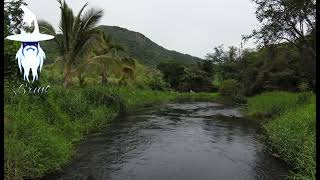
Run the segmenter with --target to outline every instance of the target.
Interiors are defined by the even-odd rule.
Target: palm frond
[[[39,27],[39,29],[41,33],[44,33],[49,34],[55,36],[55,38],[53,39],[55,43],[56,43],[60,50],[64,48],[63,38],[62,40],[61,38],[62,34],[56,34],[54,27],[48,22],[44,20],[40,20],[38,21]],[[60,51],[60,54],[64,53]]]
[[[83,11],[88,4],[87,2],[86,4],[84,4],[80,11],[79,11],[77,16],[75,17],[74,22],[72,28],[72,33],[71,31],[72,38],[71,47],[74,47],[78,39],[79,34],[81,31],[81,22],[82,24],[81,16]]]
[[[55,36],[56,34],[54,27],[48,22],[44,20],[40,19],[41,20],[38,20],[39,29],[41,33],[44,33],[49,34]]]
[[[120,59],[112,57],[110,54],[106,54],[104,55],[96,56],[87,60],[82,64],[85,66],[86,70],[90,70],[95,69],[98,71],[98,75],[100,72],[107,71],[110,73],[113,73],[119,75],[122,73],[122,65]]]
[[[81,19],[82,19],[82,24],[81,29],[84,31],[90,30],[95,27],[103,15],[103,10],[99,9],[92,8],[88,10]]]
[[[98,44],[99,34],[92,32],[87,33],[89,34],[84,34],[81,36],[79,38],[75,47],[75,49],[73,55],[74,57],[79,59],[79,58],[88,56],[95,48]]]
[[[133,58],[127,57],[121,59],[122,63],[123,63],[128,66],[132,68],[135,68],[136,64],[136,62]]]
[[[70,37],[72,30],[72,28],[74,20],[74,15],[72,9],[67,5],[65,1],[58,0],[58,1],[60,4],[61,13],[61,17],[59,25],[59,27],[64,37],[64,42],[66,51],[69,51],[70,47]]]

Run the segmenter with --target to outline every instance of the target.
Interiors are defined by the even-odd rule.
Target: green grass
[[[69,89],[65,89],[60,86],[52,86],[47,94],[39,95],[25,94],[13,95],[8,88],[5,91],[5,105],[4,109],[5,115],[4,139],[5,161],[5,179],[11,180],[40,177],[50,172],[58,170],[72,159],[75,149],[75,144],[86,137],[86,135],[107,126],[121,111],[130,110],[146,104],[164,103],[178,98],[187,97],[195,100],[213,99],[218,94],[196,93],[188,93],[180,94],[173,92],[165,92],[145,90],[127,87],[115,86],[101,86],[73,87]]]
[[[315,179],[316,155],[315,136],[316,126],[316,114],[315,95],[311,93],[300,93],[278,92],[268,92],[254,97],[248,98],[248,105],[246,110],[249,115],[263,114],[267,120],[263,125],[267,139],[267,142],[270,146],[273,152],[292,166],[295,170],[289,178],[296,179]]]
[[[297,94],[288,92],[267,92],[260,95],[248,98],[247,102],[248,104],[247,109],[249,113],[249,115],[254,116],[263,116],[270,117],[274,115],[278,115],[282,113],[296,105]]]

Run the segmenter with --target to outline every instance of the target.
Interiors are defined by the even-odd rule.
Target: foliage
[[[311,103],[314,98],[313,93],[309,91],[310,92],[302,92],[298,94],[297,99],[296,101],[298,105],[302,105]]]
[[[13,1],[4,1],[4,37],[17,33],[20,33],[21,24],[21,20],[23,13],[23,11],[19,8],[23,3],[23,5],[27,5],[25,1],[23,0],[15,0]],[[15,57],[16,53],[20,47],[20,43],[19,42],[7,40],[5,38],[4,43],[4,78],[6,82],[9,81],[18,81],[17,77],[19,73],[19,71],[16,65]]]
[[[159,69],[164,75],[164,79],[169,83],[171,88],[177,90],[178,86],[181,81],[181,80],[186,73],[185,70],[185,66],[184,66],[181,64],[174,62],[167,62],[165,63],[160,63],[157,65],[157,69]]]
[[[297,91],[299,82],[305,82],[311,85],[310,88],[315,89],[315,80],[316,74],[315,65],[316,61],[308,57],[308,55],[302,56],[297,48],[289,44],[279,44],[277,45],[267,46],[256,51],[247,49],[243,50],[239,56],[239,57],[227,60],[219,64],[215,64],[214,69],[215,69],[214,76],[218,78],[217,81],[222,81],[228,79],[237,79],[243,86],[243,91],[245,95],[252,95],[260,93],[264,91],[282,90],[291,91]],[[228,59],[228,50],[222,54],[224,54],[223,59]],[[211,56],[219,56],[215,54]]]
[[[63,83],[65,87],[70,85],[71,77],[75,76],[77,69],[78,65],[82,63],[83,59],[91,52],[94,47],[98,45],[97,40],[100,36],[99,32],[95,29],[96,25],[103,14],[103,11],[92,8],[87,11],[86,13],[82,14],[87,4],[84,5],[76,16],[73,13],[72,9],[67,5],[65,1],[58,0],[60,5],[61,13],[61,18],[59,27],[62,34],[57,34],[55,30],[51,24],[43,20],[39,22],[39,26],[41,31],[55,36],[54,41],[59,49],[61,59],[64,63],[64,81]]]
[[[86,71],[92,71],[92,65],[96,66],[95,70],[101,77],[101,83],[107,83],[108,81],[108,74],[111,73],[111,70],[115,70],[118,72],[120,72],[122,68],[121,65],[121,58],[117,56],[117,50],[123,50],[123,48],[118,46],[114,45],[114,43],[110,41],[110,36],[108,36],[104,33],[102,33],[101,40],[101,46],[97,46],[93,51],[92,56],[86,60],[83,66],[79,72],[78,70],[78,75],[81,83],[81,78],[82,74]],[[83,80],[84,82],[84,78],[83,76]],[[82,85],[82,83],[79,84]]]
[[[4,3],[4,35],[7,36],[7,35],[20,33],[20,29],[22,26],[21,21],[23,13],[23,12],[20,8],[21,5],[27,5],[27,3],[23,0],[17,0],[7,1],[5,0]]]
[[[198,92],[212,92],[216,90],[212,83],[213,70],[210,68],[213,68],[212,64],[207,61],[203,61],[205,62],[198,63],[196,66],[192,65],[189,66],[182,64],[174,62],[170,62],[162,63],[158,64],[157,69],[159,69],[164,75],[164,80],[169,83],[171,88],[177,91],[182,92],[187,92],[191,91]]]
[[[310,92],[306,93],[274,92],[268,92],[248,99],[247,114],[267,114],[269,119],[263,126],[270,145],[275,153],[294,167],[296,172],[290,177],[294,179],[315,179],[315,128],[316,118],[315,95]]]
[[[264,125],[268,139],[272,142],[271,146],[277,153],[283,159],[294,167],[296,171],[292,178],[301,179],[315,179],[316,171],[316,135],[315,137],[316,129],[316,108],[315,104],[307,104],[309,105],[302,106],[296,109],[289,110],[283,115],[276,118],[268,123]]]
[[[248,98],[248,102],[247,111],[248,111],[250,115],[260,115],[268,117],[274,116],[275,115],[279,115],[283,113],[287,110],[294,107],[298,106],[297,101],[298,94],[290,92],[276,91],[272,92],[266,92],[256,96]]]
[[[198,69],[199,69],[206,73],[206,76],[213,79],[214,77],[214,65],[212,61],[208,60],[204,60],[200,62],[197,62]]]
[[[99,28],[109,35],[112,36],[113,40],[123,47],[127,55],[136,59],[141,63],[145,65],[148,65],[153,67],[162,62],[172,61],[180,63],[188,64],[195,63],[202,59],[185,54],[180,53],[175,51],[171,51],[164,48],[155,43],[140,33],[131,31],[124,28],[119,27],[115,26],[100,26]]]
[[[299,49],[306,48],[313,56],[315,58],[316,49],[315,46],[315,38],[316,6],[316,0],[281,0],[277,1],[269,0],[252,0],[257,4],[256,16],[258,21],[262,23],[262,27],[258,30],[254,30],[252,34],[246,38],[254,37],[265,45],[274,43],[278,43],[283,41],[287,41],[298,47]],[[310,41],[307,36],[312,36]]]
[[[268,115],[269,119],[263,126],[269,143],[272,150],[275,153],[295,168],[295,172],[290,177],[293,179],[315,179],[316,154],[315,147],[315,129],[316,117],[315,94],[308,92],[301,93],[279,92],[269,92],[249,98],[248,101],[247,113],[252,115],[263,114]]]
[[[298,88],[300,92],[303,92],[310,91],[310,89],[309,84],[305,82],[302,82],[298,84]]]
[[[246,99],[243,95],[241,91],[242,89],[240,82],[234,79],[228,79],[223,81],[222,81],[219,87],[219,91],[220,95],[224,96],[229,97],[236,103],[238,103],[242,104],[246,103]]]
[[[157,103],[166,102],[173,99],[179,95],[175,93],[145,90],[133,88],[116,86],[105,86],[75,87],[65,89],[60,86],[52,86],[48,94],[37,95],[27,94],[20,94],[15,96],[12,92],[6,91],[5,98],[5,126],[4,130],[5,138],[5,179],[12,179],[33,178],[40,177],[46,173],[59,169],[72,158],[74,150],[74,143],[80,140],[87,134],[93,131],[106,126],[116,115],[118,111],[134,108],[145,103]]]
[[[302,82],[309,84],[311,89],[315,91],[316,85],[316,69],[315,44],[316,40],[315,25],[316,7],[315,9],[316,0],[281,0],[277,1],[269,0],[252,0],[257,5],[256,14],[258,21],[262,24],[261,28],[253,31],[252,34],[242,37],[245,41],[251,38],[255,38],[259,44],[258,49],[254,50],[242,49],[242,42],[240,48],[231,47],[227,50],[224,50],[223,45],[218,46],[214,48],[213,53],[208,53],[206,59],[212,61],[215,65],[215,77],[219,77],[218,81],[222,81],[228,79],[237,79],[244,87],[243,92],[247,95],[253,95],[267,91],[279,90],[292,91],[297,91],[299,88],[299,83]]]
[[[219,91],[219,93],[224,96],[235,96],[241,93],[238,91],[241,89],[241,85],[237,80],[233,79],[228,79],[224,81],[220,84]]]
[[[156,70],[151,70],[148,75],[147,81],[146,83],[148,87],[153,90],[157,90],[162,91],[169,90],[170,85],[166,82],[165,82],[163,78],[163,73],[162,75],[161,71],[154,69]]]
[[[208,73],[202,70],[197,67],[188,67],[185,69],[185,73],[180,80],[178,85],[177,90],[181,92],[191,91],[196,92],[211,92],[216,91],[216,88],[213,86],[212,81],[212,80],[209,76],[208,78]]]

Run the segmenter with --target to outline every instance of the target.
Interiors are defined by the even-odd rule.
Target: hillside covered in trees
[[[115,26],[107,26],[105,25],[98,27],[103,29],[106,33],[112,37],[112,39],[120,45],[124,47],[125,52],[129,55],[139,60],[143,64],[155,66],[161,62],[171,61],[179,63],[183,63],[188,64],[195,63],[201,60],[200,58],[178,52],[173,50],[169,50],[165,48],[160,46],[142,34],[138,32],[131,31],[127,29]]]
[[[113,26],[102,25],[96,28],[106,33],[106,35],[110,36],[110,40],[120,47],[122,47],[122,51],[118,53],[125,54],[136,59],[141,63],[145,65],[154,67],[158,64],[162,62],[169,62],[167,61],[185,64],[190,64],[199,62],[203,59],[178,52],[173,50],[169,50],[161,46],[154,42],[144,35],[138,32],[131,31],[127,29],[121,27]],[[48,59],[48,63],[53,62],[56,57],[58,56],[58,52],[55,45],[52,41],[46,41],[42,42],[43,46],[46,51]]]

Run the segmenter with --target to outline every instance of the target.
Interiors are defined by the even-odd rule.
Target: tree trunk
[[[64,76],[64,80],[63,85],[65,88],[69,86],[71,81],[71,77],[70,76],[71,70],[69,66],[68,65],[65,67]]]
[[[101,83],[103,84],[107,84],[108,82],[107,76],[107,72],[105,71],[104,71],[101,73],[102,79]]]
[[[82,86],[83,86],[85,81],[85,77],[80,74],[78,77],[79,81],[79,85]]]

